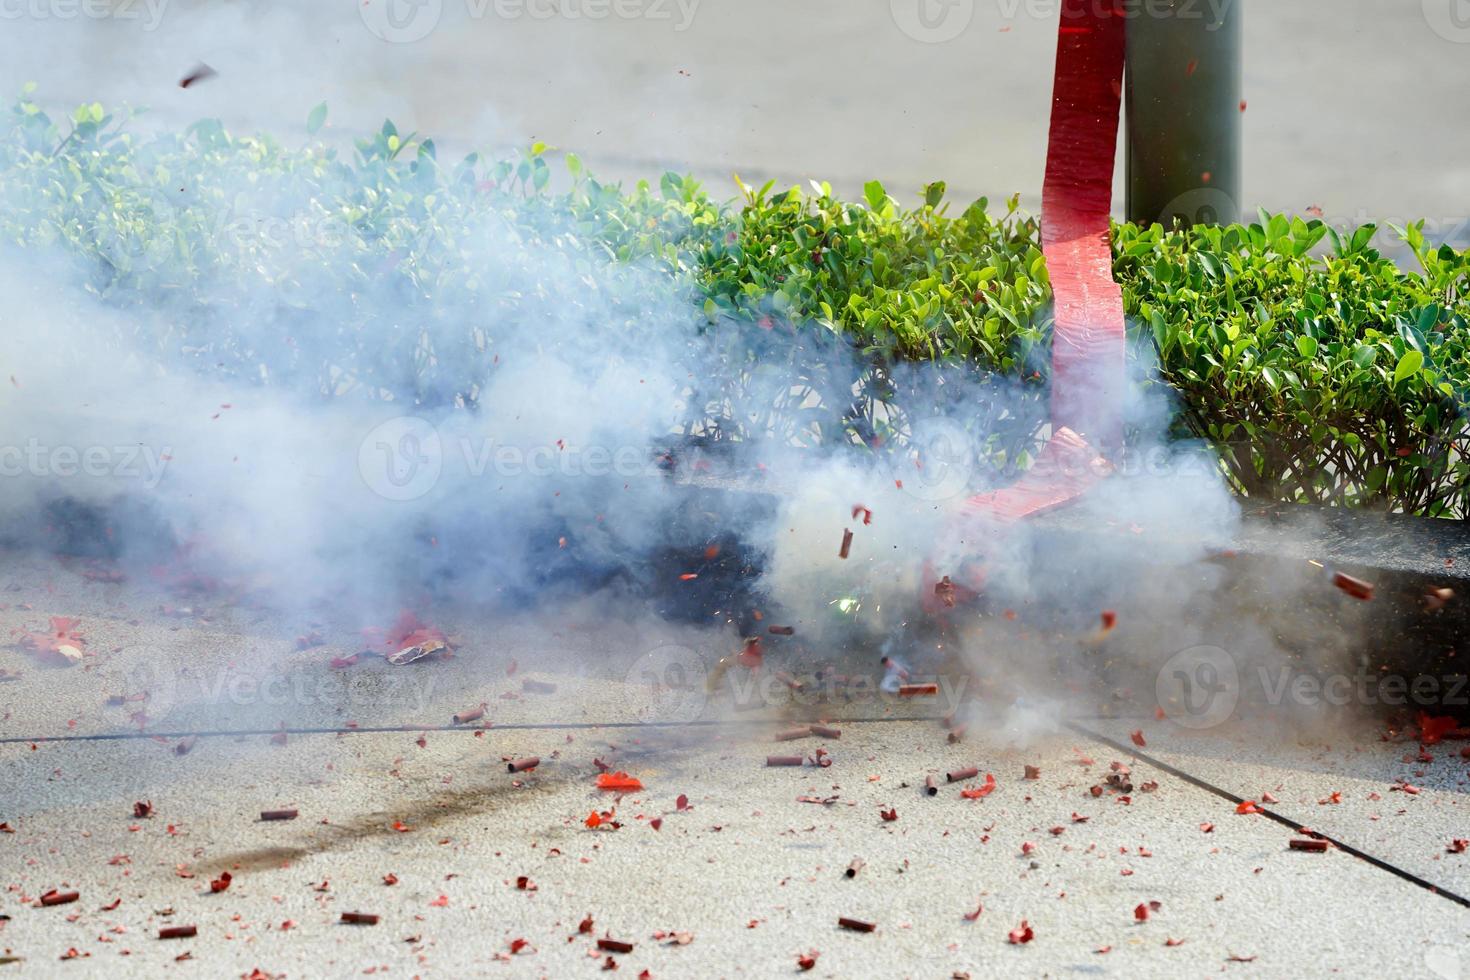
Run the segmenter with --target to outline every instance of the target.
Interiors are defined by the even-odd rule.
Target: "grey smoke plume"
[[[183,196],[152,201],[151,226],[202,213],[221,247],[219,265],[201,269],[213,306],[121,308],[94,295],[91,276],[60,253],[7,254],[0,275],[0,365],[0,442],[20,469],[0,482],[0,519],[11,539],[99,549],[138,574],[195,572],[221,579],[240,594],[289,611],[326,610],[348,626],[385,622],[397,608],[431,598],[515,607],[585,597],[609,616],[653,604],[645,584],[676,582],[681,554],[701,555],[721,533],[742,541],[764,571],[749,596],[706,596],[687,613],[720,623],[758,605],[797,627],[811,657],[893,643],[919,667],[946,664],[919,603],[935,574],[956,574],[964,559],[983,552],[987,610],[959,624],[947,650],[984,669],[995,691],[1039,699],[1074,668],[1095,667],[1087,640],[1101,611],[1126,603],[1157,612],[1135,646],[1115,656],[1144,664],[1217,634],[1225,606],[1211,599],[1221,577],[1208,558],[1239,520],[1237,504],[1197,456],[1168,444],[1169,401],[1156,387],[1132,406],[1138,459],[1076,508],[1072,521],[1120,532],[1070,543],[1034,529],[977,527],[957,514],[967,495],[1014,474],[988,470],[987,438],[1011,424],[1038,425],[1039,392],[934,366],[902,367],[904,393],[882,409],[920,448],[945,447],[921,469],[902,440],[875,450],[837,424],[852,390],[807,391],[804,361],[835,377],[862,377],[862,358],[813,323],[768,336],[770,349],[802,346],[799,356],[731,361],[724,355],[729,323],[702,330],[687,281],[659,267],[592,267],[585,252],[506,222],[485,221],[448,246],[404,235],[405,262],[429,262],[435,250],[507,302],[482,304],[451,287],[413,295],[391,268],[357,268],[351,228],[324,202],[243,174],[214,202]],[[201,59],[227,74],[249,44],[253,98],[305,112],[325,97],[344,132],[400,111],[406,98],[383,80],[359,86],[350,63],[371,34],[354,30],[338,45],[307,38],[285,7],[223,11],[202,44],[166,15],[155,35],[158,77],[118,80],[151,91]],[[710,461],[764,491],[764,504],[691,522],[688,489],[670,479],[660,455],[676,436],[693,435],[715,444]],[[208,82],[169,108],[165,130],[179,111],[250,120],[240,89]],[[282,92],[258,64],[266,57],[323,59],[321,91]],[[1271,630],[1247,620],[1238,633],[1255,657],[1276,654]],[[1150,558],[1184,574],[1141,576],[1135,524],[1149,532]],[[165,262],[169,240],[114,255],[119,262]],[[524,137],[500,126],[491,107],[480,130],[490,144]],[[332,364],[345,336],[357,337],[358,361]],[[78,532],[77,503],[108,525]],[[712,416],[731,428],[713,432],[687,422]],[[848,559],[836,557],[844,528],[855,535]],[[283,39],[278,55],[261,54],[261,37]],[[788,423],[796,409],[815,410],[816,423]],[[681,478],[700,457],[684,454],[675,466]],[[857,504],[873,512],[871,525],[851,514]],[[428,56],[405,44],[403,59]]]

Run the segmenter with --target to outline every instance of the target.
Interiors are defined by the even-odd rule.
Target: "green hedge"
[[[549,302],[598,319],[599,342],[623,351],[684,331],[720,364],[691,384],[686,431],[709,439],[749,439],[775,432],[788,441],[884,445],[901,441],[916,417],[958,412],[971,419],[996,480],[1025,465],[1045,423],[1051,295],[1036,222],[1011,201],[995,216],[984,199],[955,214],[935,183],[908,209],[873,182],[860,202],[839,201],[824,184],[778,192],[741,185],[738,199],[721,203],[686,176],[626,189],[597,182],[572,155],[555,169],[541,144],[508,161],[439,162],[433,142],[386,125],[345,153],[321,143],[234,136],[213,120],[174,134],[140,137],[95,103],[57,122],[24,95],[0,129],[0,240],[62,256],[105,302],[144,313],[122,344],[149,346],[160,360],[199,362],[226,378],[292,387],[323,398],[365,397],[473,407],[503,345],[518,331],[534,331]],[[1320,222],[1262,214],[1258,224],[1171,232],[1122,224],[1114,229],[1115,267],[1130,318],[1131,355],[1144,384],[1177,392],[1175,434],[1207,436],[1238,490],[1254,497],[1387,507],[1440,516],[1470,516],[1470,464],[1465,459],[1470,253],[1425,245],[1418,227],[1398,229],[1419,267],[1403,270],[1374,250],[1372,225],[1342,237]],[[280,235],[259,235],[260,218],[290,218]],[[650,293],[678,297],[673,311],[649,309]],[[505,255],[522,253],[543,258],[512,269]],[[308,124],[314,134],[326,117],[320,107]]]

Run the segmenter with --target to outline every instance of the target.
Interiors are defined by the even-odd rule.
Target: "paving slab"
[[[1143,730],[1148,745],[1141,751],[1238,796],[1258,801],[1292,820],[1369,853],[1461,896],[1470,895],[1470,848],[1457,852],[1455,841],[1470,839],[1470,763],[1459,753],[1465,742],[1449,741],[1427,746],[1397,733],[1341,732],[1331,737],[1261,724],[1201,732],[1153,721],[1095,720],[1084,725],[1127,745],[1132,730]]]
[[[165,716],[182,730],[209,720],[222,727],[277,717],[290,723],[442,725],[469,700],[490,704],[491,728],[465,731],[201,738],[182,756],[174,739],[0,745],[0,818],[15,832],[0,834],[0,951],[17,971],[123,976],[192,971],[216,975],[487,975],[592,976],[607,962],[594,940],[607,936],[635,944],[619,968],[656,977],[772,976],[798,972],[797,955],[817,950],[812,976],[1186,975],[1313,976],[1348,970],[1375,975],[1454,977],[1470,962],[1470,914],[1462,907],[1346,854],[1290,851],[1291,828],[1236,813],[1228,802],[1183,780],[1134,766],[1132,793],[1090,792],[1125,755],[1069,732],[978,726],[954,744],[934,719],[894,720],[932,706],[878,702],[808,708],[814,715],[846,715],[839,738],[774,741],[793,711],[734,711],[716,698],[695,728],[638,725],[688,710],[664,688],[643,684],[650,639],[638,628],[611,627],[583,637],[569,625],[508,616],[439,623],[462,640],[455,658],[399,668],[365,664],[353,669],[443,677],[407,706],[306,697],[260,709],[247,698],[200,703],[178,695]],[[77,615],[93,660],[164,651],[206,675],[263,658],[272,676],[334,672],[323,664],[355,646],[345,629],[325,648],[295,649],[295,625],[234,608],[164,618],[148,585],[78,581],[75,570],[12,555],[0,567],[3,629],[32,629],[48,615]],[[0,649],[0,665],[23,673],[0,687],[6,735],[123,732],[132,724],[100,707],[105,663],[47,671],[17,649]],[[1221,746],[1217,754],[1262,759],[1280,798],[1305,808],[1319,778],[1354,791],[1402,775],[1365,732],[1342,763],[1365,760],[1355,783],[1325,773],[1322,753],[1279,741]],[[1429,842],[1450,831],[1436,800],[1454,790],[1429,781],[1413,805],[1384,798],[1381,825]],[[996,777],[996,790],[967,800],[941,774],[968,764]],[[633,775],[645,788],[621,797],[595,788],[600,762]],[[767,768],[768,753],[815,755],[830,752],[831,767]],[[657,637],[718,649],[731,636],[720,627]],[[78,903],[35,908],[47,889],[77,889]],[[533,755],[544,760],[532,773],[507,773],[505,759]],[[157,940],[158,928],[196,925],[192,940]],[[526,672],[557,690],[535,697],[516,683]],[[344,910],[380,915],[376,926],[341,925]],[[838,929],[839,915],[876,923],[868,935]],[[293,821],[261,822],[262,809],[297,808]],[[1026,945],[1006,941],[1024,919],[1035,932]],[[225,870],[234,876],[225,892],[209,892]],[[153,817],[134,817],[138,800],[151,801]],[[931,773],[941,778],[934,797],[921,787]],[[866,863],[853,879],[843,873],[854,857]],[[1141,922],[1135,908],[1161,903]],[[610,823],[589,829],[594,811]]]

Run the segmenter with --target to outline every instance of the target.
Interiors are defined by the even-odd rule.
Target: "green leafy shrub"
[[[968,417],[994,480],[1025,466],[1045,427],[1051,295],[1036,222],[1011,201],[994,217],[984,199],[953,215],[938,182],[909,210],[872,182],[859,203],[836,199],[826,184],[779,192],[740,184],[737,200],[717,202],[693,179],[672,174],[628,189],[597,182],[571,154],[558,174],[539,143],[515,159],[442,162],[432,141],[385,126],[346,152],[313,140],[295,148],[270,137],[236,137],[211,120],[180,133],[140,137],[95,103],[57,123],[25,94],[0,126],[0,241],[64,255],[87,287],[139,325],[116,342],[244,383],[286,386],[324,398],[360,397],[472,409],[509,337],[536,329],[548,295],[571,316],[594,316],[610,350],[629,350],[672,332],[717,353],[721,369],[690,381],[682,432],[711,441],[762,439],[875,447],[902,442],[923,416]],[[1238,491],[1258,498],[1386,507],[1433,515],[1470,516],[1470,463],[1466,463],[1470,254],[1426,245],[1419,227],[1400,229],[1420,268],[1403,270],[1374,250],[1372,225],[1342,236],[1321,223],[1264,214],[1256,225],[1176,230],[1115,226],[1115,272],[1124,289],[1134,364],[1143,382],[1177,391],[1176,432],[1208,438]],[[680,298],[673,322],[649,309],[650,292]],[[518,251],[554,257],[555,281],[543,261],[516,268],[503,258]],[[307,121],[312,134],[327,120],[322,106]],[[285,214],[289,226],[259,233]]]
[[[1376,228],[1364,225],[1345,238],[1320,222],[1264,214],[1250,227],[1199,227],[1177,232],[1121,226],[1115,230],[1116,272],[1124,287],[1127,308],[1157,347],[1160,377],[1182,394],[1184,422],[1218,448],[1227,470],[1244,493],[1265,498],[1393,507],[1417,513],[1467,516],[1470,461],[1466,459],[1470,329],[1470,254],[1425,245],[1421,225],[1399,230],[1422,264],[1419,272],[1402,271],[1369,246]],[[1312,251],[1325,237],[1331,248],[1319,259]]]

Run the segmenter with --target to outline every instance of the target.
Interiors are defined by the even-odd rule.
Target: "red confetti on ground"
[[[997,784],[992,773],[986,773],[985,782],[979,787],[964,789],[961,792],[961,797],[967,799],[977,799],[985,797],[995,790]]]
[[[448,644],[448,637],[440,629],[422,623],[412,611],[403,609],[393,625],[385,628],[371,627],[363,631],[363,635],[371,648],[386,657],[406,648],[433,642]]]
[[[50,620],[50,633],[38,632],[23,635],[20,642],[23,647],[27,647],[46,659],[64,663],[74,663],[81,658],[85,640],[75,629],[80,620],[73,618],[52,616]]]
[[[1021,944],[1028,943],[1034,939],[1034,931],[1026,920],[1022,920],[1019,927],[1009,932],[1007,938],[1009,943],[1014,944]]]
[[[1131,742],[1139,747],[1146,747],[1146,741],[1141,729],[1139,730],[1134,730],[1130,735]]]
[[[636,778],[629,775],[625,772],[620,771],[612,773],[600,773],[597,778],[597,788],[601,790],[609,790],[623,792],[642,790],[644,785]]]

